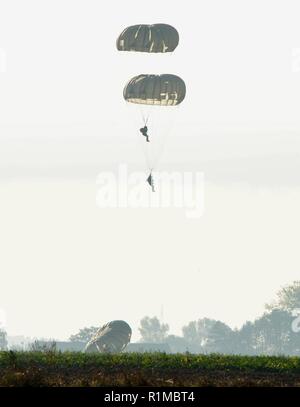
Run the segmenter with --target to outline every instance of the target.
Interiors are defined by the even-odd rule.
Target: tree
[[[239,354],[259,355],[278,355],[282,354],[291,355],[300,355],[300,336],[298,332],[293,332],[292,325],[294,318],[290,312],[278,309],[275,309],[271,312],[265,314],[253,322],[248,322],[242,327],[238,333],[238,340],[236,343],[237,347],[236,349]]]
[[[86,343],[95,335],[99,328],[92,326],[90,327],[86,327],[82,329],[80,329],[78,333],[70,336],[69,340],[72,342],[81,342]]]
[[[7,334],[5,330],[1,329],[0,330],[0,350],[7,350],[7,344],[8,346],[7,338]]]
[[[191,344],[198,347],[203,352],[212,353],[210,352],[227,353],[232,353],[232,343],[234,333],[229,326],[220,321],[213,320],[208,318],[204,318],[197,321],[192,321],[186,326],[182,328],[184,339]]]
[[[253,322],[247,321],[241,328],[240,330],[235,331],[234,346],[233,344],[234,348],[236,354],[250,355],[254,355],[255,351],[253,346],[255,334],[254,329]]]
[[[269,304],[266,304],[266,308],[269,312],[275,309],[279,309],[287,311],[292,311],[300,308],[300,281],[298,280],[289,285],[283,287],[278,291],[276,300]]]
[[[292,315],[288,312],[283,310],[275,309],[270,313],[266,313],[260,318],[255,321],[253,325],[254,329],[254,337],[255,341],[253,345],[257,352],[269,355],[279,354],[283,354],[288,346],[288,345],[292,331]]]
[[[151,317],[146,316],[140,321],[140,325],[139,330],[142,338],[141,339],[142,342],[160,343],[164,342],[167,336],[167,332],[169,331],[169,327],[168,324],[161,323],[158,319],[157,317],[149,318]]]
[[[199,338],[198,326],[197,321],[190,321],[187,326],[182,327],[183,337],[188,343],[192,344],[196,344],[200,346],[201,346],[201,342],[202,338],[200,336]]]

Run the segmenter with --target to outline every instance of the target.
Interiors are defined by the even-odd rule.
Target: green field
[[[52,352],[11,352],[0,352],[0,386],[141,386],[300,386],[300,357],[293,357],[243,356],[175,354],[147,353],[105,355],[105,354],[64,353]]]

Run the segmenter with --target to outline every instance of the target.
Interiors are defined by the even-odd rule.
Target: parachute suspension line
[[[146,126],[148,122],[149,118],[149,114],[151,113],[147,112],[144,112],[143,108],[141,107],[140,106],[140,111],[142,118],[144,126]]]
[[[152,144],[150,143],[145,143],[145,141],[143,140],[141,140],[142,146],[143,151],[146,163],[146,167],[147,171],[151,171],[150,170],[153,165],[151,158],[151,155],[149,149],[149,144]]]
[[[142,148],[145,158],[147,171],[150,171],[150,169],[153,165],[152,150],[151,145],[152,147],[152,143],[145,143],[145,140],[142,140]],[[148,106],[142,105],[144,106],[139,106],[140,113],[143,121],[143,125],[146,127],[149,121],[151,110]],[[153,130],[152,127],[149,131],[153,134]]]
[[[149,113],[146,115],[142,114],[143,118],[143,122],[144,126],[147,126],[149,118]]]
[[[154,106],[149,106],[145,105],[141,108],[141,112],[143,116],[145,127],[149,123],[149,119],[151,122],[148,131],[150,142],[148,143],[143,143],[144,154],[146,161],[147,169],[150,173],[157,165],[156,161],[157,127],[157,112]]]

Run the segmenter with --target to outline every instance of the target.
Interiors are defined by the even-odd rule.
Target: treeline
[[[145,317],[141,320],[139,330],[141,337],[141,342],[167,344],[171,352],[212,353],[251,355],[300,355],[300,281],[295,281],[294,283],[282,288],[277,294],[275,301],[266,305],[266,310],[264,314],[252,322],[248,321],[239,329],[233,329],[223,322],[207,318],[203,318],[187,323],[182,329],[182,335],[178,336],[169,334],[169,325],[161,322],[157,317]],[[97,331],[96,327],[82,329],[78,334],[71,336],[70,341],[87,341]]]
[[[168,344],[171,352],[181,352],[202,353],[206,354],[213,353],[231,354],[252,355],[300,355],[300,332],[294,328],[296,318],[291,312],[275,309],[265,314],[253,322],[246,322],[241,329],[232,329],[223,322],[211,319],[205,318],[190,322],[182,328],[182,336],[168,335],[168,324],[162,324],[156,317],[152,318],[146,317],[141,320],[141,326],[140,330],[142,337],[141,342],[154,343],[156,342]]]
[[[223,322],[206,318],[202,318],[196,321],[192,321],[182,328],[182,336],[169,335],[169,326],[160,322],[156,317],[152,318],[146,317],[142,319],[140,328],[141,340],[145,342],[160,342],[168,344],[172,352],[213,353],[253,355],[300,355],[300,281],[296,281],[292,284],[282,288],[277,294],[275,301],[266,305],[266,311],[263,315],[252,322],[248,321],[239,329],[232,329]]]
[[[168,348],[173,353],[179,352],[202,353],[206,354],[213,353],[249,355],[295,355],[300,356],[300,281],[295,281],[294,283],[281,289],[277,294],[276,300],[272,304],[267,304],[265,313],[254,321],[248,321],[239,329],[233,329],[223,322],[207,318],[202,318],[190,322],[183,326],[181,336],[169,334],[169,325],[161,322],[157,317],[144,317],[140,322],[139,330],[141,338],[140,342],[147,344],[164,344],[164,349]],[[96,332],[98,327],[82,328],[78,333],[70,337],[70,342],[77,342],[86,343]],[[7,349],[6,332],[0,329],[0,349]]]

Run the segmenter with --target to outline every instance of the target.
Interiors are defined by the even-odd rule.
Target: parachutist
[[[148,130],[148,128],[146,125],[142,128],[140,128],[140,131],[145,138],[146,136],[146,141],[149,142],[150,142],[148,132],[147,134]]]
[[[154,182],[152,174],[152,172],[150,172],[150,174],[147,179],[147,181],[151,187],[152,188],[152,192],[155,192],[154,186]]]

